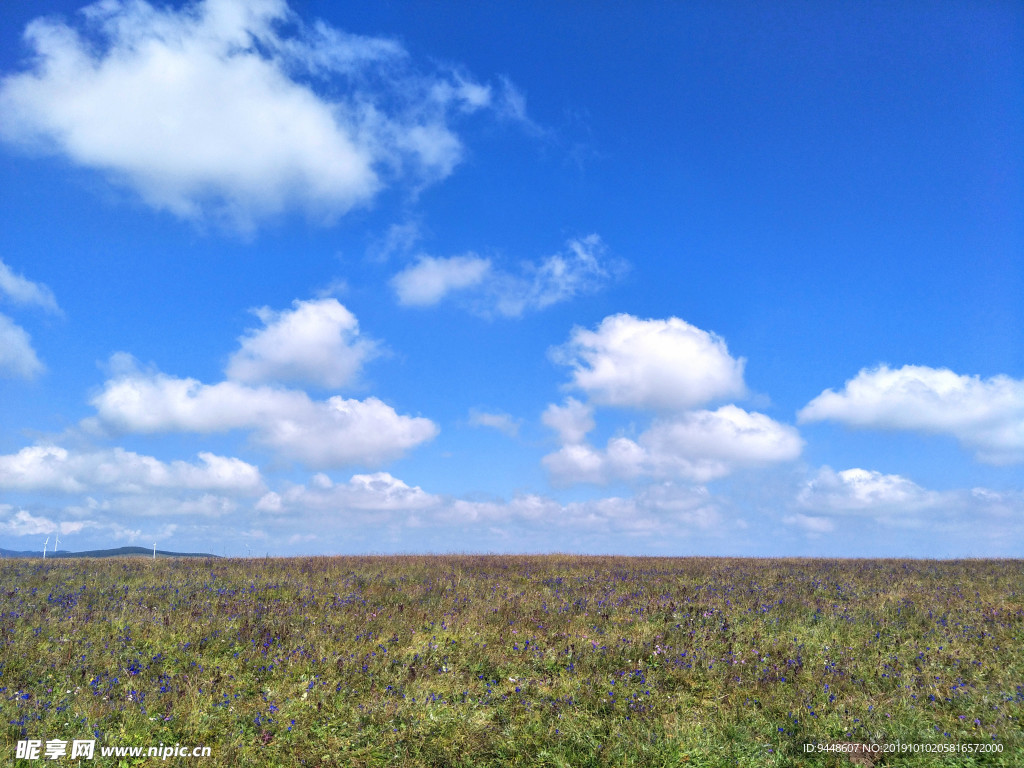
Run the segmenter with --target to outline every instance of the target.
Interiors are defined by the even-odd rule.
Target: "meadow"
[[[18,739],[97,739],[95,759],[44,761],[58,765],[337,766],[1024,766],[1024,563],[1017,561],[840,560],[451,555],[261,559],[155,560],[7,560],[0,562],[0,761],[25,766],[44,763],[13,760]],[[804,744],[878,744],[974,744],[1000,752],[889,754],[806,753]],[[99,745],[160,745],[210,746],[209,758],[100,758]]]

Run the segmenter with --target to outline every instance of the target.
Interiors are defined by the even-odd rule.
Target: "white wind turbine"
[[[156,556],[156,542],[154,542],[153,549],[153,558],[155,562]]]
[[[46,555],[46,548],[48,544],[49,538],[48,536],[44,543],[43,554],[43,558],[45,561]]]
[[[56,553],[59,547],[59,530],[56,534],[55,539],[55,546],[53,550],[54,555]]]

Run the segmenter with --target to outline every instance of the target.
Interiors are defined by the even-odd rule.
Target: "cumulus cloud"
[[[496,429],[509,437],[515,437],[518,433],[520,425],[520,420],[514,419],[510,414],[504,413],[492,413],[473,408],[470,411],[468,423],[472,426]]]
[[[32,346],[29,334],[5,315],[0,314],[0,376],[31,379],[43,372],[45,368]]]
[[[557,362],[572,367],[572,386],[585,391],[594,403],[603,405],[671,410],[688,409],[718,399],[745,394],[743,374],[745,359],[731,357],[722,338],[673,317],[666,320],[637,318],[627,313],[604,318],[595,331],[576,327],[566,344],[552,351],[552,357]]]
[[[863,369],[839,391],[825,390],[798,413],[800,422],[831,420],[859,428],[920,431],[926,433],[952,435],[965,446],[974,450],[979,460],[994,464],[1006,464],[1024,461],[1024,382],[1002,375],[984,379],[978,376],[959,375],[950,370],[908,365],[897,369],[882,365],[873,369]]]
[[[46,535],[58,532],[60,529],[57,523],[46,517],[33,515],[28,511],[21,509],[15,511],[8,505],[0,505],[0,532],[10,536]]]
[[[542,423],[557,432],[560,442],[564,445],[573,445],[583,443],[587,434],[595,428],[595,422],[593,416],[593,407],[569,396],[564,400],[564,405],[551,404],[546,408],[541,417]]]
[[[866,513],[909,512],[937,506],[944,501],[942,494],[926,490],[905,477],[857,468],[836,472],[827,466],[820,469],[816,475],[805,483],[798,495],[797,502],[802,507],[822,513]]]
[[[349,384],[357,377],[364,362],[380,353],[377,342],[360,337],[356,317],[333,297],[318,300],[294,301],[292,310],[277,312],[265,307],[253,311],[265,325],[262,329],[250,330],[240,339],[241,349],[231,356],[227,369],[228,378],[247,383],[288,382],[307,383],[329,388],[338,388]]]
[[[754,466],[793,460],[800,455],[804,442],[793,427],[779,423],[764,414],[746,411],[734,405],[725,405],[714,411],[692,411],[673,418],[656,420],[650,429],[641,436],[641,441],[656,466],[663,464],[670,472],[678,460],[681,468],[708,465],[711,475],[719,475],[734,466]]]
[[[436,436],[439,428],[427,418],[403,416],[375,397],[359,400],[336,396],[323,401],[313,400],[303,391],[264,386],[252,387],[231,380],[209,385],[193,379],[127,369],[106,382],[101,392],[90,401],[98,415],[84,423],[85,427],[112,433],[211,432],[249,430],[254,441],[279,453],[283,457],[319,469],[351,465],[375,466],[400,456],[408,450]]]
[[[489,260],[472,255],[445,258],[436,258],[428,256],[420,256],[417,262],[397,274],[390,281],[400,304],[407,306],[430,306],[439,303],[447,294],[478,285],[483,281],[491,267]]]
[[[585,444],[568,444],[542,460],[555,482],[562,484],[582,482],[603,484],[616,479],[630,479],[638,477],[681,478],[703,483],[726,476],[740,468],[761,466],[796,459],[802,451],[803,441],[793,427],[776,422],[764,414],[748,412],[734,405],[725,405],[714,411],[689,411],[670,418],[657,419],[635,441],[625,437],[614,437],[602,451]]]
[[[87,452],[71,452],[57,445],[37,445],[24,448],[15,454],[0,455],[0,489],[80,493],[102,490],[111,492],[140,494],[156,490],[209,491],[242,495],[254,495],[264,491],[264,486],[258,468],[237,458],[220,456],[207,452],[199,453],[199,464],[180,461],[166,462],[119,448]]]
[[[353,475],[348,482],[336,484],[325,474],[316,474],[307,485],[293,486],[281,492],[271,492],[262,497],[256,505],[257,511],[278,514],[302,513],[307,510],[332,512],[342,516],[351,511],[364,512],[388,512],[420,510],[440,504],[440,498],[424,491],[418,486],[410,486],[386,472],[377,473]]]
[[[349,34],[320,22],[306,24],[281,0],[207,0],[175,8],[154,7],[143,0],[103,0],[83,9],[76,25],[53,17],[35,19],[25,29],[24,40],[33,53],[26,68],[0,80],[0,137],[36,150],[62,155],[76,164],[103,172],[139,194],[149,205],[189,219],[219,217],[248,230],[262,217],[295,207],[329,219],[370,201],[390,180],[408,179],[416,188],[448,176],[462,156],[462,143],[449,124],[456,115],[488,108],[504,113],[491,88],[457,72],[415,72],[402,45],[394,40]]]
[[[621,437],[609,439],[604,451],[587,444],[566,445],[557,451],[544,457],[542,461],[554,484],[562,486],[578,483],[606,484],[612,480],[629,479],[650,473],[645,450],[633,440]]]

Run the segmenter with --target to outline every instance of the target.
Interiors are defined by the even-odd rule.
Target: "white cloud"
[[[545,456],[541,461],[556,485],[580,483],[606,484],[614,480],[627,479],[653,474],[645,450],[633,440],[623,437],[611,438],[603,451],[586,444],[565,445],[556,452]]]
[[[480,501],[461,499],[453,499],[438,512],[438,519],[444,522],[463,524],[505,522],[515,520],[537,522],[542,524],[556,521],[564,510],[563,506],[554,500],[533,494],[518,496],[509,501]]]
[[[638,477],[681,478],[704,483],[723,477],[742,467],[754,467],[792,460],[799,456],[804,443],[793,427],[776,422],[764,414],[748,412],[733,405],[725,405],[715,411],[691,411],[669,418],[657,419],[635,441],[625,437],[611,438],[603,451],[581,444],[566,445],[557,452],[544,457],[543,462],[555,482],[562,484],[582,482],[603,484],[616,479],[629,479]]]
[[[271,492],[262,497],[256,506],[257,511],[276,514],[300,514],[310,510],[336,513],[343,516],[348,512],[390,512],[420,510],[440,504],[440,497],[424,492],[419,486],[410,486],[386,472],[353,475],[347,483],[335,484],[324,474],[315,475],[307,486],[293,486],[279,493]]]
[[[385,472],[354,476],[345,483],[334,483],[326,474],[313,475],[305,485],[297,485],[264,495],[255,508],[265,515],[268,526],[314,525],[327,535],[338,525],[366,525],[379,532],[384,525],[402,525],[426,532],[433,528],[440,532],[453,526],[474,536],[498,526],[514,525],[524,534],[532,532],[542,536],[568,532],[574,537],[621,533],[632,536],[686,536],[688,531],[718,531],[724,522],[717,504],[703,487],[680,486],[667,481],[644,489],[632,498],[608,497],[564,504],[539,494],[520,494],[508,500],[475,500],[436,495],[402,481]]]
[[[957,489],[938,491],[925,488],[903,476],[859,468],[836,471],[826,466],[804,481],[790,504],[789,514],[782,517],[782,523],[802,528],[810,534],[838,530],[871,543],[869,550],[880,551],[894,544],[912,543],[912,539],[892,538],[892,530],[915,531],[914,537],[934,537],[935,544],[947,552],[957,551],[974,555],[995,551],[1010,552],[1024,531],[1024,494],[1020,490],[1000,491],[985,488]]]
[[[676,317],[665,320],[640,319],[628,314],[618,314],[604,319],[594,331],[578,327],[573,330],[569,342],[551,352],[555,361],[572,367],[572,385],[586,392],[595,403],[605,405],[674,410],[691,408],[717,399],[745,394],[743,371],[746,360],[732,358],[722,337],[695,327]]]
[[[126,526],[121,522],[107,516],[114,509],[109,502],[99,502],[91,498],[82,506],[66,507],[60,514],[79,518],[70,520],[53,520],[53,512],[47,515],[35,514],[22,508],[13,513],[13,508],[7,505],[0,505],[0,533],[10,536],[32,536],[61,534],[61,551],[79,551],[96,547],[109,547],[112,541],[125,541],[132,543],[142,538],[143,531]],[[178,524],[170,523],[146,532],[146,541],[163,540],[172,536],[179,528]],[[94,545],[76,546],[65,537],[85,532],[99,543]],[[38,546],[41,555],[42,540],[29,545],[33,550]],[[52,537],[47,551],[52,553],[55,543]],[[143,509],[148,513],[155,513],[150,507],[142,504]],[[159,515],[167,510],[161,508]]]
[[[75,534],[87,529],[100,527],[98,523],[92,520],[69,521],[65,520],[59,522],[42,515],[35,515],[24,509],[14,510],[13,506],[0,504],[0,532],[10,536],[18,536],[58,534],[62,536],[66,534]],[[55,542],[51,541],[48,551],[52,552]],[[65,547],[61,546],[61,551],[66,551]]]
[[[78,493],[100,490],[119,493],[141,494],[161,489],[189,491],[208,491],[244,495],[259,494],[264,488],[258,468],[236,458],[219,456],[206,452],[199,453],[199,464],[176,461],[168,463],[119,448],[101,451],[75,453],[55,445],[37,445],[24,448],[16,454],[0,455],[0,488]]]
[[[906,513],[940,505],[950,500],[939,493],[926,490],[905,477],[857,468],[836,472],[827,466],[820,469],[816,476],[806,482],[798,494],[797,501],[801,507],[821,513],[867,513],[871,514]]]
[[[541,417],[542,423],[557,432],[561,443],[565,445],[573,445],[582,443],[585,439],[586,434],[595,428],[592,406],[581,402],[571,397],[567,397],[562,406],[551,404],[546,408]]]
[[[497,430],[510,437],[515,437],[518,433],[520,425],[520,421],[513,418],[510,414],[504,413],[491,413],[479,410],[474,408],[470,410],[469,419],[468,423],[472,426],[492,428]]]
[[[28,280],[24,276],[16,274],[0,259],[0,294],[5,295],[15,303],[23,305],[40,307],[48,312],[59,315],[61,311],[51,290],[45,285]]]
[[[439,429],[428,418],[403,416],[375,397],[360,401],[336,396],[323,401],[314,401],[303,391],[262,386],[253,388],[230,380],[208,386],[192,378],[181,379],[163,374],[127,370],[105,383],[103,390],[90,401],[98,415],[84,426],[115,433],[199,432],[212,433],[241,429],[250,431],[255,442],[312,468],[329,468],[350,465],[374,466],[400,456],[408,450],[435,437]]]
[[[692,411],[670,419],[658,419],[639,439],[656,465],[672,468],[678,460],[683,468],[706,462],[721,462],[726,468],[734,466],[754,466],[793,460],[800,455],[804,443],[795,428],[780,423],[761,413],[748,412],[734,405],[725,405],[714,411]]]
[[[637,502],[640,507],[657,513],[671,521],[706,530],[718,528],[725,522],[717,503],[706,488],[702,486],[681,486],[672,482],[660,482],[643,489],[637,496]]]
[[[873,369],[863,369],[838,392],[828,389],[815,398],[798,413],[800,422],[834,420],[853,427],[898,430],[911,430],[934,434],[948,434],[975,451],[978,459],[987,463],[1006,464],[1024,461],[1024,382],[1004,375],[983,379],[978,376],[959,375],[949,370],[909,365],[895,370],[883,365]]]
[[[240,339],[241,349],[232,356],[227,367],[227,376],[234,380],[249,383],[284,382],[303,382],[330,388],[339,388],[351,383],[358,375],[364,362],[379,353],[376,341],[359,337],[358,323],[354,315],[333,297],[318,300],[294,301],[292,310],[276,312],[266,307],[254,311],[266,327],[249,331]]]
[[[5,315],[0,314],[0,376],[30,379],[43,372],[45,368],[37,356],[32,346],[29,334]]]
[[[652,537],[662,536],[685,537],[689,531],[715,531],[722,527],[724,520],[718,507],[704,488],[663,483],[649,487],[632,498],[609,497],[563,504],[549,498],[533,494],[517,496],[508,501],[475,501],[456,499],[438,509],[435,518],[439,521],[460,525],[473,525],[517,523],[536,530],[573,530],[580,537],[613,534]]]
[[[446,177],[462,157],[462,144],[449,125],[452,114],[502,106],[493,104],[491,89],[462,75],[413,72],[401,45],[393,40],[348,34],[320,22],[304,24],[283,0],[207,0],[176,9],[155,7],[141,0],[103,0],[84,9],[76,27],[52,17],[35,19],[24,32],[33,55],[27,69],[0,80],[0,134],[9,141],[64,156],[79,165],[98,170],[137,192],[148,204],[185,218],[202,219],[212,214],[242,229],[252,228],[260,217],[296,207],[330,218],[369,201],[392,178],[406,178],[418,186]]]
[[[417,262],[397,274],[390,281],[400,304],[407,306],[430,306],[438,303],[449,293],[481,284],[491,267],[489,260],[472,255],[446,258],[435,258],[428,256],[420,256]]]
[[[26,510],[20,509],[12,514],[10,512],[10,507],[6,505],[0,505],[0,532],[10,536],[44,535],[53,534],[59,530],[58,524],[47,518],[40,516],[35,516]]]

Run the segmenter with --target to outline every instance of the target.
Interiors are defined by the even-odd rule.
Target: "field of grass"
[[[60,759],[50,765],[355,766],[919,766],[1024,765],[1024,562],[1012,561],[825,560],[583,557],[557,556],[340,557],[255,560],[8,560],[0,562],[0,763],[13,763],[18,739],[97,739],[94,760]],[[857,756],[857,763],[838,753],[805,754],[805,742],[879,744],[896,742],[998,745],[1002,752]],[[160,745],[210,746],[210,758],[100,758],[99,745]]]

